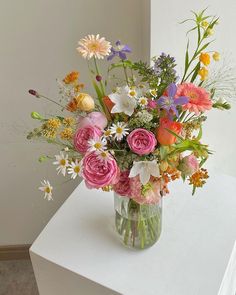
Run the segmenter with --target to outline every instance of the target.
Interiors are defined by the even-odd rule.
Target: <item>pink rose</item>
[[[102,134],[101,128],[100,130],[99,128],[92,126],[88,125],[88,126],[81,128],[79,128],[76,132],[74,136],[74,146],[76,150],[83,154],[86,153],[89,147],[88,145],[88,141],[91,139],[98,139]]]
[[[80,128],[85,127],[90,125],[95,126],[101,129],[102,130],[106,127],[108,122],[106,117],[103,113],[99,112],[91,112],[85,117],[80,117],[78,123],[78,127]]]
[[[82,173],[85,180],[86,185],[90,188],[100,188],[109,185],[113,185],[118,182],[119,178],[120,171],[116,162],[115,160],[111,155],[109,158],[106,162],[99,159],[95,152],[91,152],[91,153],[86,154],[84,158],[83,159],[83,171]]]
[[[141,128],[133,130],[129,135],[128,134],[127,141],[129,146],[131,150],[135,153],[139,155],[145,155],[150,153],[153,152],[157,143],[156,139],[153,133],[144,129]]]
[[[130,171],[128,170],[126,171],[122,171],[120,174],[119,180],[114,186],[113,184],[113,189],[117,194],[121,196],[125,196],[127,197],[131,196],[131,178],[129,178],[129,175]]]
[[[186,176],[192,175],[194,173],[199,169],[199,164],[197,159],[192,153],[191,155],[184,157],[181,162],[178,168],[179,168],[180,171]]]

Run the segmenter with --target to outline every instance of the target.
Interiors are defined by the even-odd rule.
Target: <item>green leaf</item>
[[[196,138],[197,142],[198,141],[202,138],[202,126],[200,126],[199,132]]]
[[[199,61],[195,67],[195,69],[191,79],[191,83],[194,82],[194,81],[196,78],[200,69],[200,65],[201,66]]]
[[[185,57],[185,71],[188,67],[189,61],[189,55],[188,51],[189,47],[189,41],[188,39],[187,45]]]
[[[176,133],[171,130],[167,128],[165,128],[167,131],[182,141],[184,141],[184,138],[183,138]]]
[[[203,158],[205,159],[202,159],[199,165],[199,167],[202,167],[206,161],[207,159],[208,158]]]
[[[196,57],[205,49],[214,41],[211,41],[207,43],[200,48],[195,55]]]
[[[163,160],[167,157],[168,153],[168,151],[167,147],[163,146],[160,146],[160,154],[161,160]]]
[[[196,191],[196,186],[193,186],[192,195],[194,195]]]

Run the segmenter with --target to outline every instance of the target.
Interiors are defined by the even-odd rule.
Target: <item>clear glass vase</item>
[[[162,221],[162,197],[158,202],[154,204],[139,204],[134,200],[130,198],[118,195],[119,194],[114,193],[115,220],[116,229],[122,241],[127,247],[137,249],[144,249],[150,247],[156,243],[159,238],[161,233]]]

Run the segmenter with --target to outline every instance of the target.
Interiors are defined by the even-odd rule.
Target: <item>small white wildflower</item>
[[[61,150],[60,155],[55,155],[56,161],[52,163],[55,165],[60,165],[55,169],[58,171],[58,175],[59,173],[62,173],[63,176],[67,175],[66,174],[66,169],[68,166],[68,154],[64,155],[62,151]]]
[[[53,200],[52,196],[52,192],[53,188],[50,184],[48,180],[43,180],[41,183],[42,186],[40,188],[39,186],[39,190],[44,192],[44,199],[47,199],[48,201]]]
[[[75,162],[71,162],[71,164],[69,166],[68,170],[68,174],[71,174],[71,178],[74,179],[78,176],[81,176],[82,168],[82,166],[80,162],[79,163],[77,159],[76,158]]]
[[[127,125],[123,122],[117,122],[117,123],[112,125],[110,129],[112,134],[116,135],[115,136],[115,140],[116,139],[119,141],[125,136],[128,134],[128,128],[126,127]]]
[[[107,142],[105,138],[101,138],[99,139],[90,139],[88,142],[89,147],[89,151],[104,150],[108,148],[106,146]]]

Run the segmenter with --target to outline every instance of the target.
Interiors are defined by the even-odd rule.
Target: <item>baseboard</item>
[[[27,245],[12,245],[0,246],[0,261],[3,260],[17,260],[26,259],[30,259],[29,250],[29,249],[31,245],[25,244]]]

